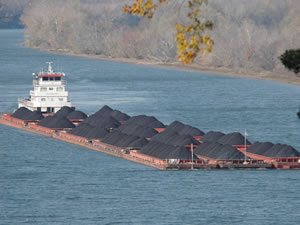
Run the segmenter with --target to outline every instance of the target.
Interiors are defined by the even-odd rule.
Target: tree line
[[[34,47],[58,50],[68,51],[93,55],[102,55],[110,57],[118,57],[151,60],[151,61],[172,63],[177,61],[176,52],[176,42],[174,38],[176,31],[173,27],[177,24],[189,24],[187,16],[188,8],[185,0],[171,0],[157,8],[152,19],[142,18],[123,13],[123,5],[132,3],[132,0],[50,0],[29,0],[23,11],[21,19],[25,26],[25,42],[28,47]],[[288,49],[299,48],[300,22],[300,5],[295,1],[269,0],[225,0],[209,0],[207,5],[203,5],[203,17],[213,22],[215,28],[207,33],[214,41],[212,53],[197,57],[195,63],[206,67],[219,68],[227,68],[237,71],[268,72],[283,72],[283,67],[278,57]]]
[[[0,0],[0,28],[18,28],[23,27],[23,26],[20,20],[20,16],[22,15],[24,7],[28,4],[29,0]]]

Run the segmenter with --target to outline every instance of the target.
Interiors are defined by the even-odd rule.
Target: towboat
[[[57,72],[52,69],[52,62],[48,62],[48,70],[44,72],[43,68],[38,74],[33,72],[33,90],[30,90],[29,98],[22,99],[18,99],[18,108],[24,107],[32,111],[36,111],[44,113],[55,113],[59,110],[64,106],[73,107],[69,99],[69,95],[66,89],[66,82],[65,77],[66,77],[65,73],[61,72]]]

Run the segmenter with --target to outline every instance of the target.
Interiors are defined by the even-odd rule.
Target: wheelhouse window
[[[55,81],[60,81],[61,79],[61,77],[55,77]]]
[[[43,82],[44,81],[48,81],[48,77],[42,77]]]
[[[49,80],[52,81],[54,80],[54,77],[49,77]]]

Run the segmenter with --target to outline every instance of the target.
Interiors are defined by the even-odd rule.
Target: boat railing
[[[25,104],[23,105],[33,106],[33,104],[29,99],[19,98],[18,99],[18,103]]]

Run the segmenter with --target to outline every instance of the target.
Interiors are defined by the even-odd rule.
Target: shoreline
[[[175,63],[163,63],[142,59],[144,60],[129,58],[116,58],[100,55],[77,54],[70,51],[62,50],[58,50],[38,48],[33,47],[32,49],[50,53],[70,56],[87,58],[106,61],[115,62],[126,63],[140,65],[158,67],[185,71],[194,72],[206,73],[221,76],[226,76],[251,79],[271,81],[275,82],[284,83],[292,85],[300,86],[300,78],[294,75],[290,75],[288,78],[287,72],[283,75],[278,73],[272,72],[253,72],[244,70],[242,71],[234,71],[224,67],[216,68],[211,67],[207,67],[200,65],[195,64],[189,65],[183,65],[177,62]]]

